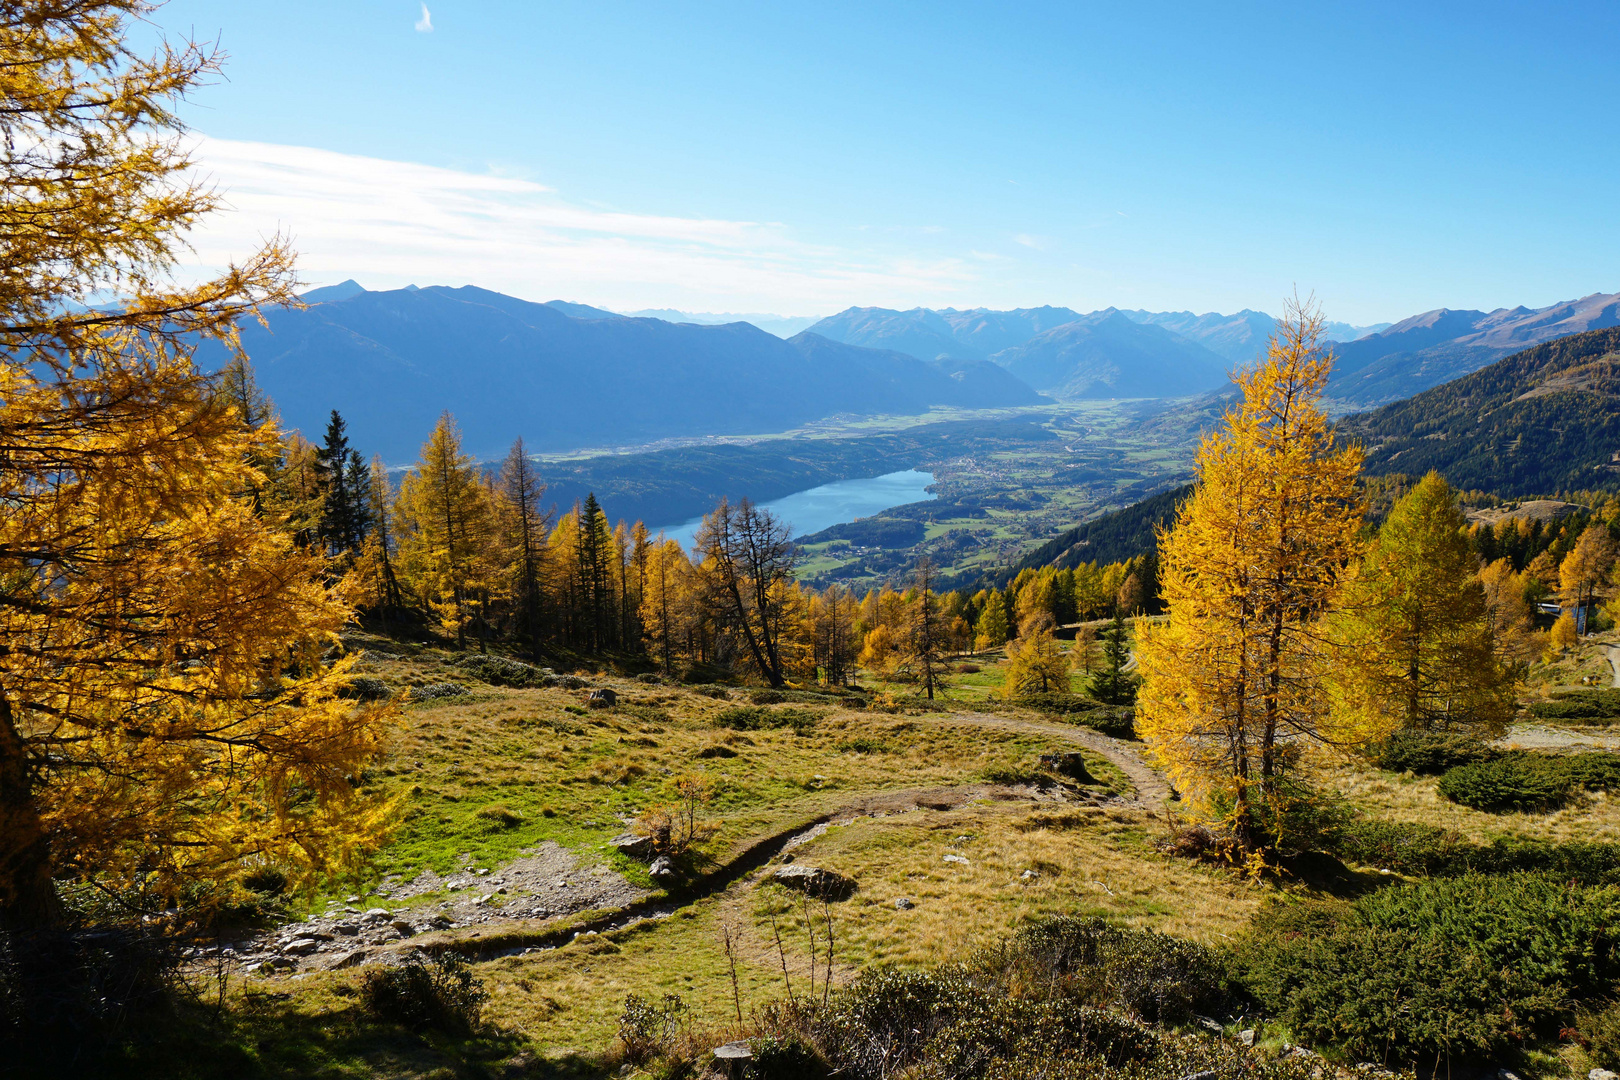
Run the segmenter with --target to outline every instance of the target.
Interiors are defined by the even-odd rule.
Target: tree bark
[[[10,701],[0,691],[0,927],[10,931],[45,930],[60,925],[64,914],[51,874],[50,844],[34,796],[32,771],[29,764],[26,744],[17,730]]]

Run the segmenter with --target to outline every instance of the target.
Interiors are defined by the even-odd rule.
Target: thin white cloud
[[[417,32],[426,33],[432,32],[434,28],[431,19],[431,14],[426,4],[422,2],[421,7],[421,16],[415,24],[415,28]]]
[[[1045,243],[1044,238],[1024,233],[1019,233],[1012,237],[1013,241],[1019,245],[1033,249],[1040,250],[1044,249]]]
[[[222,266],[278,231],[290,234],[300,255],[300,274],[313,284],[355,277],[370,288],[390,288],[412,283],[475,284],[529,298],[590,297],[597,303],[629,307],[674,306],[698,309],[772,309],[783,305],[832,310],[853,303],[917,303],[961,293],[980,280],[967,259],[839,248],[802,242],[780,223],[666,216],[592,207],[528,179],[369,158],[310,148],[203,138],[196,149],[199,170],[217,185],[229,209],[208,220],[192,237],[202,269]]]

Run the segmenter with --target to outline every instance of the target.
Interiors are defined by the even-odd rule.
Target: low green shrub
[[[1557,1034],[1571,1019],[1571,1004],[1606,992],[1620,972],[1615,916],[1620,915],[1620,893],[1613,888],[1572,886],[1540,875],[1468,875],[1382,889],[1351,902],[1311,902],[1276,905],[1260,913],[1232,955],[1233,970],[1259,1002],[1308,1045],[1337,1045],[1357,1059],[1434,1063],[1440,1060],[1482,1060]]]
[[[1577,1020],[1576,1028],[1591,1060],[1599,1067],[1613,1071],[1620,1070],[1620,1003],[1611,1000],[1582,1013]]]
[[[1204,947],[1147,931],[1113,926],[1099,919],[1064,917],[1036,924],[962,962],[920,971],[868,969],[832,998],[832,1009],[816,1014],[809,1031],[835,1075],[868,1078],[900,1076],[1002,1078],[1038,1076],[1055,1080],[1077,1080],[1115,1073],[1127,1078],[1186,1076],[1203,1072],[1267,1079],[1306,1076],[1299,1062],[1270,1060],[1234,1043],[1165,1033],[1146,1025],[1153,1020],[1180,1023],[1203,1011],[1222,1011],[1229,1002],[1220,955]]]
[[[659,1053],[667,1052],[679,1038],[685,1029],[688,1009],[680,995],[667,994],[657,1002],[632,993],[626,999],[619,1023],[618,1034],[626,1062],[640,1065]]]
[[[1460,865],[1466,858],[1467,853],[1478,848],[1459,834],[1439,827],[1403,822],[1362,820],[1349,823],[1342,827],[1332,847],[1334,853],[1345,859],[1364,865],[1384,868],[1407,875],[1422,876],[1444,873]]]
[[[286,892],[289,882],[289,876],[283,868],[269,863],[250,870],[241,877],[241,884],[247,889],[267,897],[280,897]]]
[[[482,654],[467,654],[449,662],[471,677],[493,685],[521,688],[530,688],[551,685],[554,673],[549,669],[544,669],[503,656]]]
[[[468,695],[470,691],[458,684],[452,683],[436,683],[411,688],[408,695],[409,701],[418,702],[449,699]]]
[[[892,747],[878,739],[862,736],[838,744],[836,748],[839,752],[850,753],[892,753]]]
[[[1557,769],[1520,757],[1511,757],[1459,766],[1449,770],[1441,777],[1437,790],[1443,797],[1465,806],[1487,812],[1537,812],[1555,809],[1567,803],[1574,785],[1572,778]]]
[[[1540,811],[1555,809],[1565,804],[1575,790],[1620,790],[1620,756],[1599,752],[1563,755],[1542,754],[1511,750],[1492,760],[1453,768],[1442,775],[1438,788],[1440,794],[1454,802],[1487,812]]]
[[[829,1067],[819,1052],[809,1040],[796,1031],[788,1031],[781,1034],[772,1034],[756,1040],[752,1047],[753,1056],[742,1073],[746,1080],[821,1080],[828,1075]]]
[[[1605,721],[1620,719],[1620,688],[1594,688],[1555,692],[1550,701],[1530,703],[1529,710],[1537,718],[1580,721]]]
[[[715,715],[714,722],[717,726],[743,731],[791,728],[797,733],[802,734],[814,728],[821,718],[821,713],[812,710],[796,708],[772,708],[756,705],[752,706],[736,706],[724,709]]]
[[[1432,826],[1412,823],[1362,820],[1346,824],[1329,850],[1344,859],[1413,876],[1457,876],[1472,872],[1492,874],[1533,873],[1585,885],[1620,884],[1620,842],[1572,842],[1555,844],[1542,840],[1516,836],[1499,838],[1486,845],[1472,843],[1458,833]]]
[[[481,984],[461,958],[449,952],[426,958],[414,952],[399,965],[373,968],[367,971],[361,983],[361,998],[366,1008],[383,1019],[399,1023],[414,1031],[433,1030],[456,1036],[469,1036],[478,1026],[482,1008],[488,997]]]
[[[1095,700],[1081,695],[1058,693],[1025,694],[1013,700],[1013,704],[1041,711],[1061,715],[1076,714],[1109,707]]]
[[[1052,781],[1052,776],[1048,771],[1027,763],[997,763],[987,767],[980,772],[980,777],[987,782],[1008,785],[1049,785]]]
[[[1137,738],[1134,722],[1134,710],[1129,708],[1103,707],[1089,712],[1065,716],[1066,721],[1084,726],[1103,734],[1114,738],[1132,740]]]
[[[1402,730],[1371,746],[1371,755],[1378,767],[1395,772],[1410,772],[1420,775],[1440,775],[1455,767],[1495,760],[1502,753],[1471,734],[1454,732],[1435,732],[1416,730]]]
[[[1198,1014],[1222,1011],[1232,999],[1222,956],[1203,945],[1150,930],[1118,926],[1096,917],[1058,916],[1021,929],[1000,947],[982,951],[969,964],[975,971],[998,971],[1004,978],[1035,979],[1064,987],[1065,991],[1097,1006],[1120,1006],[1149,1022],[1184,1023]]]

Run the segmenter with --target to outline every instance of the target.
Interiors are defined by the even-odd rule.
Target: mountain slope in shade
[[[1227,382],[1227,361],[1212,351],[1159,326],[1135,322],[1121,312],[1109,309],[1056,327],[1019,346],[997,353],[993,359],[1027,384],[1062,400],[1123,397],[1179,397],[1211,390]]]
[[[645,309],[623,313],[631,317],[658,318],[668,322],[714,325],[735,322],[747,322],[779,337],[786,338],[810,328],[820,320],[821,316],[786,316],[770,313],[712,313],[688,312],[675,309]]]
[[[1538,309],[1520,307],[1491,311],[1437,309],[1399,322],[1381,332],[1334,348],[1338,358],[1327,395],[1346,404],[1368,406],[1403,398],[1460,377],[1530,345],[1568,335],[1620,325],[1620,297],[1620,293],[1592,295]]]
[[[498,458],[519,434],[535,451],[648,442],[660,438],[778,431],[836,413],[919,413],[934,405],[978,407],[1036,404],[1043,399],[1003,372],[957,371],[900,354],[845,345],[806,334],[787,342],[746,323],[704,326],[620,317],[577,320],[551,307],[468,286],[363,293],[296,311],[272,312],[268,329],[248,321],[241,333],[262,385],[277,403],[286,425],[316,436],[333,407],[343,412],[356,445],[393,463],[413,461],[441,411],[453,411],[465,435],[467,450],[482,459]],[[217,368],[225,356],[217,347],[199,354],[199,365]]]
[[[905,311],[877,308],[851,308],[817,322],[810,330],[829,339],[867,347],[893,349],[925,359],[944,357],[983,359],[996,352],[1024,343],[1039,333],[1082,317],[1068,308],[1047,306],[1003,311],[981,308],[962,310],[917,308]]]
[[[1489,491],[1504,497],[1543,495],[1611,484],[1620,478],[1620,326],[1581,333],[1538,344],[1460,378],[1372,412],[1347,417],[1339,423],[1340,436],[1361,442],[1367,449],[1366,470],[1372,474],[1401,473],[1417,476],[1435,468],[1457,489]]]
[[[879,308],[852,308],[821,320],[810,328],[810,332],[832,341],[872,348],[898,351],[926,360],[948,355],[981,360],[987,355],[957,341],[952,328],[940,312],[922,308],[901,311]]]
[[[1231,316],[1214,313],[1170,312],[1126,311],[1120,312],[1134,322],[1158,326],[1199,344],[1227,360],[1237,364],[1250,363],[1259,356],[1276,324],[1275,318],[1264,313],[1246,309]]]
[[[1039,307],[997,311],[982,308],[959,311],[948,309],[940,313],[949,326],[956,341],[970,351],[966,355],[987,357],[1008,348],[1023,344],[1037,335],[1082,317],[1079,313],[1064,307],[1043,306]]]
[[[601,319],[611,319],[624,317],[616,313],[584,304],[560,300],[546,302],[547,306],[573,318],[592,320]]]

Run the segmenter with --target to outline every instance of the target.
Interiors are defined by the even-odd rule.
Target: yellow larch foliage
[[[238,320],[269,304],[295,302],[290,250],[278,240],[202,286],[178,288],[169,278],[186,229],[218,205],[211,188],[182,178],[190,164],[170,105],[217,68],[212,52],[189,44],[136,56],[125,41],[130,23],[150,10],[134,0],[86,0],[72,4],[6,5],[0,16],[0,350],[0,699],[0,923],[12,929],[48,926],[61,917],[56,882],[76,880],[168,898],[272,862],[301,883],[342,866],[380,838],[391,808],[360,796],[352,783],[385,734],[388,709],[358,709],[337,697],[353,662],[322,660],[351,611],[324,581],[327,565],[277,530],[252,500],[267,479],[252,463],[276,458],[274,425],[248,417],[191,363],[197,343],[210,338],[236,350]],[[112,309],[89,305],[107,292],[124,298]]]
[[[464,646],[469,625],[475,613],[480,560],[491,531],[491,510],[475,459],[461,451],[461,435],[449,413],[444,413],[423,448],[417,466],[401,483],[395,511],[401,580],[438,616],[442,629]]]
[[[1498,656],[1493,619],[1464,516],[1451,489],[1438,473],[1431,472],[1396,503],[1351,579],[1334,624],[1338,653],[1332,677],[1340,710],[1356,730],[1369,733],[1400,728],[1431,730],[1469,729],[1495,735],[1505,729],[1514,712],[1514,668]]]
[[[1040,625],[1007,644],[1008,663],[1003,668],[1004,683],[1001,695],[1008,700],[1029,694],[1068,693],[1071,688],[1070,664],[1056,643],[1050,625]]]
[[[1274,820],[1287,795],[1286,774],[1300,767],[1300,751],[1309,741],[1354,741],[1359,733],[1334,729],[1321,679],[1325,652],[1318,620],[1337,592],[1343,567],[1355,553],[1360,512],[1355,486],[1362,458],[1358,448],[1335,449],[1328,420],[1318,405],[1333,359],[1318,349],[1320,315],[1294,304],[1270,342],[1266,359],[1238,376],[1243,400],[1225,417],[1225,430],[1205,436],[1197,455],[1197,485],[1170,529],[1159,536],[1161,594],[1170,611],[1167,622],[1139,626],[1137,653],[1143,681],[1138,700],[1138,729],[1179,789],[1207,808],[1224,808],[1238,842],[1253,847],[1265,845],[1264,820]]]

